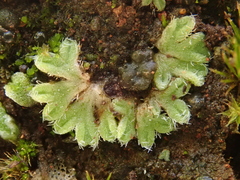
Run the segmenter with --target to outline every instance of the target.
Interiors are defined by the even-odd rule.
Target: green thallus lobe
[[[11,116],[7,114],[1,102],[0,105],[0,137],[4,139],[5,140],[11,141],[13,143],[17,143],[18,137],[20,133],[20,131],[14,120]]]
[[[119,68],[119,73],[123,79],[121,82],[127,89],[140,91],[146,89],[153,80],[153,86],[149,93],[143,101],[139,103],[136,98],[110,97],[106,95],[103,89],[104,82],[94,83],[90,82],[90,76],[78,63],[79,48],[75,40],[65,39],[60,46],[59,53],[49,53],[47,48],[43,48],[35,58],[35,64],[38,69],[50,75],[61,78],[61,81],[55,82],[38,84],[28,91],[28,95],[34,100],[41,103],[46,103],[42,113],[43,118],[51,123],[56,134],[64,134],[74,130],[78,144],[81,148],[85,146],[89,145],[95,148],[98,144],[100,137],[105,141],[112,141],[118,140],[122,145],[126,145],[132,138],[137,137],[140,145],[145,148],[150,149],[154,143],[155,136],[161,133],[169,133],[176,129],[176,123],[183,124],[188,122],[190,118],[190,112],[188,107],[184,101],[180,98],[188,93],[191,85],[201,86],[204,82],[204,77],[207,73],[207,69],[206,65],[209,53],[204,44],[204,34],[200,32],[194,33],[195,20],[193,16],[188,16],[181,18],[173,19],[165,29],[162,34],[161,38],[157,41],[156,46],[160,51],[153,56],[153,60],[145,61],[141,59],[145,56],[148,58],[153,55],[147,50],[142,54],[138,52],[132,53],[133,64],[127,64],[125,68]],[[136,81],[130,82],[134,85],[124,81],[124,77],[131,79],[136,76]],[[9,89],[5,85],[6,94]],[[148,73],[153,71],[156,73]]]

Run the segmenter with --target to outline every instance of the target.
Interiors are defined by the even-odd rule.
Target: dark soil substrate
[[[22,1],[4,0],[0,2],[0,9],[8,9],[19,19],[24,16],[28,17],[30,23],[24,24],[19,22],[13,22],[14,26],[2,23],[3,28],[10,31],[16,35],[20,33],[21,37],[8,44],[2,38],[0,43],[5,45],[6,58],[0,64],[5,69],[1,71],[0,98],[6,108],[8,113],[14,117],[21,128],[21,137],[34,142],[38,144],[38,156],[33,160],[31,170],[40,169],[42,174],[47,174],[50,164],[57,161],[61,161],[68,167],[75,168],[77,179],[85,179],[85,171],[92,173],[97,180],[103,180],[112,172],[112,180],[135,179],[139,180],[152,179],[156,180],[165,179],[210,179],[223,180],[240,178],[239,159],[239,135],[231,134],[231,130],[226,125],[228,120],[219,114],[227,108],[225,103],[228,98],[225,94],[229,87],[220,82],[221,78],[209,71],[205,85],[199,88],[191,88],[191,94],[184,99],[191,105],[192,116],[190,124],[178,127],[178,131],[156,138],[156,142],[150,152],[141,148],[135,139],[128,143],[127,147],[122,147],[117,143],[100,142],[98,147],[94,151],[87,147],[82,151],[75,142],[68,141],[69,135],[60,136],[51,133],[52,128],[42,121],[39,111],[43,108],[39,105],[29,108],[20,107],[4,95],[3,87],[9,79],[10,75],[19,70],[17,66],[13,65],[14,61],[20,57],[15,54],[19,51],[22,56],[30,51],[27,47],[41,45],[56,33],[60,33],[81,43],[82,49],[81,59],[88,61],[88,54],[97,55],[88,71],[92,74],[92,81],[107,79],[109,90],[115,96],[123,93],[118,91],[114,92],[111,88],[115,86],[117,75],[117,68],[124,63],[131,61],[131,54],[138,49],[149,48],[154,48],[154,44],[163,29],[158,18],[162,15],[153,6],[141,7],[141,0],[120,0],[116,1],[106,0],[55,0],[51,1],[43,0],[26,0]],[[198,4],[191,0],[180,1],[168,0],[165,12],[169,21],[173,16],[179,17],[184,15],[197,14],[198,23],[196,30],[206,33],[206,45],[213,52],[215,47],[220,45],[227,40],[226,35],[231,34],[230,27],[225,28],[224,13],[229,6],[232,10],[233,19],[236,15],[235,0],[227,1],[212,0],[208,3],[202,2]],[[0,139],[0,158],[5,157],[4,152],[12,152],[14,146]],[[212,68],[223,69],[223,65],[220,58],[216,54],[208,65]],[[158,158],[163,149],[167,149],[171,152],[170,161],[166,162]],[[107,64],[103,70],[99,67],[103,61]],[[43,37],[35,37],[39,32],[44,33]],[[113,63],[106,63],[113,58],[118,59]],[[46,78],[39,74],[39,78]]]

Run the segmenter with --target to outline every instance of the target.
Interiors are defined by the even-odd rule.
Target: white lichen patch
[[[36,171],[32,172],[32,176],[31,180],[46,180],[44,179],[53,180],[77,180],[76,175],[75,177],[76,172],[74,168],[68,168],[62,163],[60,162],[50,163],[49,167],[35,170]],[[42,165],[39,166],[42,167]],[[46,169],[48,170],[45,170]]]

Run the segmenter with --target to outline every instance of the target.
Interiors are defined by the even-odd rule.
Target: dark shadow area
[[[226,151],[224,152],[225,156],[224,156],[226,160],[230,162],[230,164],[232,167],[234,171],[236,178],[239,179],[240,177],[240,134],[230,134],[226,139]]]

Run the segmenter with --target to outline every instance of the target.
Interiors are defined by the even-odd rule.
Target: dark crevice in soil
[[[225,157],[227,161],[229,161],[231,166],[232,166],[235,173],[236,178],[239,179],[240,177],[240,142],[240,134],[230,134],[226,139],[226,150],[224,152],[224,157]]]

